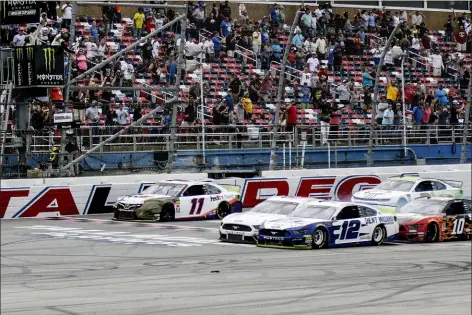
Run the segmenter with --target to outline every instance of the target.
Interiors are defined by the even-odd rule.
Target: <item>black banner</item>
[[[39,23],[40,17],[40,10],[38,1],[6,1],[2,0],[4,1],[0,1],[1,6],[0,7],[1,11],[0,18],[0,24],[18,24],[35,23]]]
[[[60,86],[64,85],[64,49],[60,46],[35,46],[35,85]]]
[[[15,82],[16,86],[31,86],[36,84],[35,75],[35,62],[36,46],[25,46],[23,47],[15,47],[14,50],[15,72]]]

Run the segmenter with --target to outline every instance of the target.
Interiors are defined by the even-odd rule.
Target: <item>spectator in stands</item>
[[[214,32],[212,39],[215,55],[214,53],[215,59],[215,60],[217,63],[221,63],[221,52],[223,49],[221,41],[221,38],[219,37],[217,32]]]
[[[414,124],[418,126],[422,124],[424,113],[424,107],[422,103],[418,103],[414,108],[413,107],[412,114],[414,118]]]
[[[233,30],[233,26],[230,17],[225,17],[221,25],[220,35],[224,38],[226,38],[231,34]]]
[[[118,124],[122,126],[127,125],[128,121],[127,120],[129,116],[129,115],[128,111],[124,109],[122,104],[120,104],[118,109],[116,110],[117,120]]]
[[[25,35],[24,30],[20,28],[19,30],[18,28],[18,34],[16,34],[13,38],[12,45],[15,47],[21,47],[25,45]]]
[[[339,100],[341,104],[349,105],[350,103],[351,98],[351,94],[346,85],[348,82],[349,81],[345,80],[335,88],[337,89],[335,90],[338,95]]]
[[[442,73],[442,69],[444,68],[443,59],[441,53],[437,52],[432,53],[430,56],[432,62],[433,72],[433,76],[438,77],[440,77]]]
[[[141,35],[144,23],[145,17],[143,8],[138,8],[138,12],[136,12],[133,18],[134,26],[133,33],[133,37],[137,39],[141,38]]]
[[[382,126],[387,129],[391,129],[392,125],[393,127],[394,119],[394,112],[392,108],[392,104],[388,104],[387,109],[384,110],[383,115],[382,122]]]
[[[457,44],[457,50],[458,52],[462,52],[466,51],[467,35],[467,34],[464,28],[464,25],[459,25],[459,29],[455,32],[454,37],[455,40]]]
[[[410,14],[411,18],[411,24],[415,26],[419,26],[424,22],[425,16],[417,10],[415,12]]]
[[[439,105],[442,106],[447,106],[449,103],[448,99],[447,92],[444,88],[442,84],[440,84],[437,89],[435,93],[435,100],[436,98],[439,102]]]
[[[389,105],[386,101],[386,98],[383,94],[380,98],[380,102],[377,105],[376,121],[377,125],[382,125],[383,123],[384,112],[388,109]],[[392,112],[393,114],[393,111]]]
[[[396,108],[395,108],[397,100],[398,100],[399,91],[396,85],[396,82],[394,81],[389,77],[388,79],[387,77],[387,102],[393,106],[392,108],[395,113]]]

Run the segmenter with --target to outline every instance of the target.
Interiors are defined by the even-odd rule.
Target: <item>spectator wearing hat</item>
[[[23,29],[21,27],[18,31],[18,35],[17,33],[13,38],[12,45],[15,47],[23,47],[25,44],[25,34]]]
[[[392,108],[392,104],[388,104],[387,109],[384,110],[382,120],[382,125],[385,129],[389,130],[392,128],[394,121],[394,112]]]

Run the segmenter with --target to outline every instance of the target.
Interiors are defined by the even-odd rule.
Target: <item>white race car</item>
[[[318,200],[313,198],[291,197],[276,196],[268,199],[246,212],[242,213],[237,213],[229,215],[223,219],[220,225],[220,240],[230,242],[240,242],[255,243],[258,231],[260,225],[267,220],[274,220],[286,217],[286,216],[292,212],[300,205],[310,200],[313,201]]]
[[[394,213],[396,208],[400,208],[410,201],[422,197],[447,196],[454,198],[463,198],[462,182],[427,178],[420,178],[418,174],[405,173],[397,177],[392,177],[388,180],[382,182],[374,188],[357,192],[352,197],[351,202],[373,205],[377,205],[380,211]]]
[[[221,219],[230,213],[242,212],[242,205],[239,200],[240,196],[240,190],[238,186],[222,185],[210,182],[187,181],[181,180],[166,180],[146,188],[142,193],[120,197],[114,205],[114,219],[119,220],[158,221],[172,221],[178,218],[217,218]]]

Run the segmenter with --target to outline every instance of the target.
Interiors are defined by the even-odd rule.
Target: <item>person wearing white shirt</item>
[[[70,3],[70,1],[66,1],[66,2],[62,7],[61,9],[63,13],[62,20],[62,26],[65,28],[69,28],[72,18],[72,7]]]
[[[433,76],[437,77],[440,76],[441,76],[443,65],[443,60],[441,54],[437,53],[433,53],[430,57],[432,62],[433,70]]]
[[[318,58],[323,60],[325,57],[327,49],[327,44],[326,40],[324,36],[318,38],[315,43],[317,52],[318,54]]]
[[[415,12],[410,14],[411,18],[411,24],[413,25],[420,26],[424,19],[424,17],[419,11],[415,11]]]
[[[399,17],[398,13],[397,11],[393,17],[393,26],[396,27],[400,22],[400,15]]]
[[[214,43],[210,40],[212,39],[207,38],[203,44],[203,50],[205,54],[207,62],[212,62],[210,61],[214,60]]]
[[[252,41],[252,45],[253,51],[255,54],[259,54],[261,51],[262,42],[261,39],[261,33],[257,30],[253,32]]]
[[[319,67],[319,61],[316,57],[316,56],[312,54],[310,58],[307,61],[310,70],[313,74],[313,72],[317,72]]]
[[[300,85],[303,86],[306,84],[307,85],[311,85],[312,73],[311,73],[308,68],[306,71],[301,74],[301,78]]]
[[[96,58],[98,55],[98,48],[95,42],[93,41],[89,41],[84,44],[86,48],[87,52],[86,55],[87,59],[91,60]]]
[[[154,59],[157,58],[158,58],[159,54],[160,44],[158,39],[154,38],[151,42],[152,48],[152,55]]]
[[[336,87],[336,92],[339,96],[339,99],[340,103],[344,104],[348,104],[350,103],[351,95],[350,91],[348,89],[345,84],[347,83],[347,80],[345,80],[345,81]]]
[[[132,86],[132,82],[134,74],[134,66],[132,65],[132,61],[133,60],[129,59],[125,62],[125,64],[122,63],[123,75],[122,86],[128,87],[126,86]]]
[[[408,18],[408,15],[406,11],[404,9],[401,13],[400,17],[400,21],[403,22],[407,22]]]
[[[319,8],[318,6],[316,10],[315,9],[316,18],[319,19],[322,17],[322,12]]]
[[[24,31],[23,29],[19,29],[19,33],[15,35],[12,42],[14,47],[21,47],[25,45],[25,36]]]

